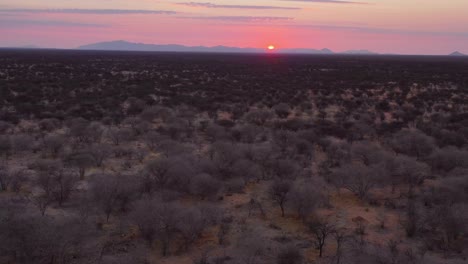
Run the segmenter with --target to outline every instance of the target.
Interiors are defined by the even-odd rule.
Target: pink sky
[[[194,2],[190,1],[113,0],[93,1],[85,0],[73,1],[44,0],[39,2],[31,0],[3,0],[0,7],[0,46],[12,46],[35,45],[43,47],[64,48],[74,48],[81,45],[102,41],[121,40],[147,43],[164,44],[202,45],[209,46],[220,45],[263,48],[272,43],[279,48],[327,48],[337,51],[356,49],[366,49],[382,53],[421,54],[447,54],[457,50],[468,54],[468,17],[465,13],[468,8],[468,0],[433,1],[429,0],[370,0],[366,1],[312,0],[300,0],[294,1],[284,0],[268,1],[264,0],[226,1],[218,0]]]

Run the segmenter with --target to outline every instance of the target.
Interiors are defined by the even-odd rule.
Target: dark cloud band
[[[129,14],[160,14],[167,15],[176,14],[176,11],[154,10],[142,10],[120,9],[0,9],[0,12],[11,13],[52,13],[75,14],[93,14],[106,15]]]
[[[289,7],[271,6],[249,5],[222,5],[210,3],[190,2],[181,2],[176,4],[185,6],[194,7],[209,8],[230,9],[249,9],[268,10],[299,10],[302,8],[294,7]]]

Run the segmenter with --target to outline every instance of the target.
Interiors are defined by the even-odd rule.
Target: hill
[[[465,54],[461,53],[457,51],[454,52],[448,55],[451,56],[468,56]]]

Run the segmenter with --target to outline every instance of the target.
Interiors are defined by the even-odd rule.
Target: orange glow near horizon
[[[270,45],[266,48],[269,50],[275,50],[275,46],[274,45]]]

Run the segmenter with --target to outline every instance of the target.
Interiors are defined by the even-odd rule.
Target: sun
[[[270,45],[266,48],[269,50],[275,50],[275,46],[274,45]]]

